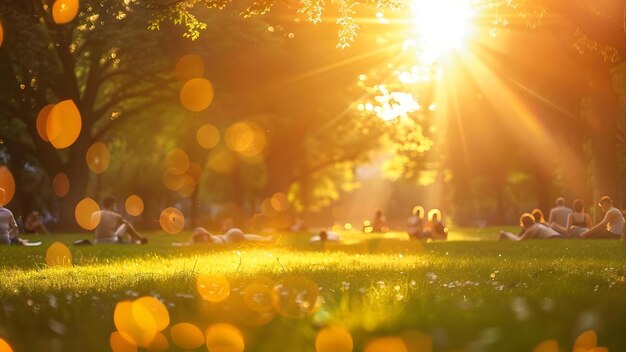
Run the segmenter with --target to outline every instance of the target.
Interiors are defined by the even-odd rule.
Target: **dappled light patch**
[[[136,195],[131,195],[126,199],[125,204],[125,208],[127,213],[132,216],[138,216],[142,214],[144,210],[144,204],[142,198]]]
[[[203,333],[196,325],[189,323],[183,322],[175,325],[170,328],[170,335],[174,344],[182,349],[187,350],[197,349],[198,348],[205,344],[205,338]]]
[[[364,352],[408,352],[407,348],[402,338],[398,337],[381,337],[373,340],[366,345]]]
[[[36,127],[38,134],[42,140],[48,142],[49,140],[47,133],[47,122],[49,114],[52,109],[56,104],[48,104],[42,108],[38,114],[36,121]]]
[[[195,78],[199,78],[203,76],[205,70],[203,60],[199,55],[192,54],[188,54],[181,57],[178,61],[176,65],[175,71],[176,77],[180,82],[187,82],[187,81]]]
[[[185,220],[184,216],[182,212],[176,208],[172,207],[168,207],[162,211],[159,218],[159,222],[161,227],[163,231],[169,234],[176,234],[180,232],[184,228]]]
[[[536,346],[533,350],[533,352],[559,352],[559,346],[557,341],[555,340],[548,340],[542,342]]]
[[[89,231],[93,230],[97,227],[100,222],[101,216],[100,212],[100,208],[97,202],[91,198],[88,197],[83,199],[76,205],[75,210],[75,219],[78,225],[84,229]]]
[[[98,174],[102,173],[107,170],[110,162],[110,153],[107,145],[101,142],[96,142],[89,147],[86,154],[86,161],[88,166],[94,173]]]
[[[2,192],[0,192],[0,206],[4,206],[11,202],[15,194],[15,180],[11,172],[7,167],[2,165],[0,168],[0,189],[2,189]]]
[[[50,111],[46,123],[46,135],[53,146],[57,149],[63,149],[72,145],[76,140],[81,132],[82,122],[80,113],[76,105],[73,100],[67,100],[57,103]]]
[[[208,163],[209,168],[214,171],[220,174],[229,174],[233,172],[237,165],[237,160],[236,156],[233,152],[228,149],[219,147],[212,150],[209,156]]]
[[[136,352],[137,348],[136,344],[125,339],[119,331],[114,331],[116,332],[111,333],[109,340],[110,347],[113,352]]]
[[[196,133],[196,138],[199,145],[206,149],[210,149],[216,147],[220,140],[220,131],[214,126],[210,124],[205,124],[198,129]]]
[[[214,274],[200,274],[196,281],[196,287],[199,294],[204,300],[215,303],[226,300],[230,295],[230,291],[231,289],[229,281],[222,275]]]
[[[79,0],[57,0],[53,3],[52,10],[52,15],[53,19],[56,24],[66,24],[70,22],[75,18],[78,13],[79,7]]]
[[[46,263],[51,267],[67,267],[72,266],[72,256],[71,252],[68,247],[64,244],[60,242],[55,242],[46,250]]]
[[[315,342],[315,346],[316,352],[353,352],[353,340],[351,334],[346,328],[337,326],[331,326],[323,329],[318,332]]]
[[[213,87],[210,81],[203,78],[195,78],[186,82],[183,86],[180,92],[180,102],[185,108],[193,112],[199,112],[204,110],[209,107],[214,97],[214,92]]]
[[[241,332],[234,326],[227,324],[223,324],[214,324],[208,327],[205,334],[208,351],[213,352],[243,352],[245,348],[244,338]]]
[[[315,311],[319,295],[318,290],[318,286],[312,281],[304,277],[296,276],[289,276],[282,279],[274,286],[272,298],[273,305],[278,313],[285,317],[295,319],[303,318],[310,315]]]
[[[186,173],[190,163],[190,159],[188,155],[183,149],[175,148],[167,155],[165,163],[167,171],[175,175],[182,175]]]
[[[238,122],[230,126],[226,131],[224,136],[224,140],[228,148],[241,155],[247,157],[254,157],[262,153],[267,143],[266,137],[264,131],[256,123],[249,121],[242,122]]]
[[[69,179],[65,173],[61,172],[62,173],[59,173],[53,178],[52,183],[53,192],[59,197],[63,197],[67,195],[69,191],[70,187],[70,184]]]
[[[12,348],[4,339],[0,338],[0,352],[13,352],[13,350]],[[1,44],[1,39],[0,42]]]

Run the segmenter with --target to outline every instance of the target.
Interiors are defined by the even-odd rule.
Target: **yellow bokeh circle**
[[[56,104],[48,104],[42,108],[38,114],[36,121],[36,128],[39,135],[41,139],[47,142],[49,139],[47,135],[47,122],[48,116],[50,112],[55,105]]]
[[[3,339],[0,338],[0,352],[13,352],[13,350],[11,346]],[[0,36],[0,45],[1,43],[1,35]],[[0,33],[1,34],[1,30]]]
[[[137,346],[132,342],[127,341],[122,335],[119,331],[114,331],[110,336],[109,341],[112,352],[137,352]]]
[[[230,296],[230,285],[227,279],[223,275],[209,274],[202,274],[198,276],[196,281],[196,285],[198,292],[203,299],[212,302],[220,302],[226,299]]]
[[[557,341],[555,340],[547,340],[542,342],[533,349],[533,352],[559,352],[559,346]]]
[[[185,220],[183,213],[179,210],[172,207],[168,207],[162,211],[159,220],[160,225],[164,232],[171,234],[176,234],[180,232],[184,228]]]
[[[191,79],[203,77],[202,76],[204,73],[204,64],[202,58],[198,55],[193,54],[189,54],[181,57],[178,61],[176,65],[175,72],[177,79],[181,82],[185,82]]]
[[[220,174],[229,174],[233,172],[237,165],[238,161],[234,153],[228,149],[219,147],[212,150],[209,156],[208,163],[209,168],[214,171]]]
[[[50,111],[46,123],[46,135],[52,145],[58,149],[63,149],[72,145],[78,137],[81,131],[82,125],[81,115],[74,101],[70,100],[66,100],[56,104]]]
[[[2,22],[0,22],[0,47],[1,47],[3,42],[4,36],[4,31],[2,26]]]
[[[315,342],[316,352],[353,352],[353,340],[349,331],[342,327],[327,327],[318,332]]]
[[[205,334],[208,351],[213,352],[243,352],[245,348],[245,345],[242,333],[234,326],[227,324],[213,324],[207,328],[206,334]]]
[[[110,153],[108,148],[105,143],[100,142],[96,142],[89,147],[86,154],[86,161],[88,166],[94,173],[98,174],[102,173],[107,170],[110,163]]]
[[[100,208],[96,201],[88,197],[83,199],[76,205],[75,210],[75,218],[78,225],[84,229],[88,230],[92,230],[96,228],[100,222],[101,215],[100,212]]]
[[[79,0],[56,0],[52,7],[52,13],[53,19],[56,24],[65,24],[71,22],[75,18],[78,13],[79,5]]]
[[[274,309],[272,301],[273,289],[268,285],[263,284],[259,283],[253,283],[245,287],[243,294],[243,298],[244,302],[248,308],[256,312],[263,313],[273,311]]]
[[[170,345],[168,339],[161,332],[157,332],[154,339],[145,349],[149,352],[163,352],[169,350]]]
[[[193,112],[199,112],[208,108],[212,101],[214,96],[214,91],[211,83],[209,80],[202,78],[195,78],[186,82],[183,86],[180,92],[180,102],[185,108]]]
[[[55,242],[46,250],[46,263],[51,267],[65,267],[72,266],[72,255],[70,249],[64,244],[60,242]]]
[[[165,163],[167,171],[175,175],[182,175],[187,172],[189,167],[190,161],[189,157],[187,153],[181,149],[175,148],[167,155]]]
[[[62,173],[58,173],[53,179],[52,182],[52,187],[55,194],[59,197],[64,197],[69,191],[70,184],[69,179],[66,174],[61,172]]]
[[[298,276],[291,276],[283,279],[274,286],[272,300],[276,311],[283,316],[294,319],[303,318],[310,315],[315,311],[318,297],[318,288],[316,284],[307,278]]]
[[[402,338],[398,337],[382,337],[374,340],[367,344],[364,352],[408,352],[405,344]]]
[[[4,192],[0,192],[0,205],[4,206],[11,202],[14,196],[15,192],[15,181],[13,176],[10,170],[5,166],[0,166],[0,187]]]
[[[140,298],[133,302],[133,314],[139,305],[147,309],[147,310],[154,320],[157,332],[166,329],[170,322],[169,312],[163,303],[155,298],[150,296],[146,296]],[[139,309],[138,312],[142,312],[144,310]]]
[[[202,346],[205,342],[204,334],[198,327],[193,324],[182,322],[184,323],[179,323],[171,327],[170,331],[170,335],[174,344],[175,344],[182,349],[187,350],[191,350],[196,349]]]
[[[146,347],[150,345],[154,339],[157,332],[155,320],[148,309],[142,305],[135,305],[129,301],[118,302],[114,311],[114,320],[115,326],[125,340],[140,347]]]
[[[199,128],[196,134],[196,138],[199,145],[206,149],[210,149],[214,147],[219,143],[220,139],[220,133],[218,129],[214,126],[210,124],[205,124]]]
[[[132,195],[127,198],[125,202],[125,206],[126,212],[130,215],[134,216],[138,216],[142,214],[144,210],[144,205],[143,201],[139,196],[135,195]]]

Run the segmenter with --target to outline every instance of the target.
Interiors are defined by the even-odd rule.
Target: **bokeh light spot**
[[[139,196],[135,195],[132,195],[127,198],[125,202],[125,206],[126,212],[132,216],[138,216],[142,214],[144,210],[144,205],[143,201]]]
[[[205,342],[204,334],[202,332],[198,327],[193,324],[184,322],[174,325],[170,330],[170,335],[174,344],[175,344],[182,349],[187,350],[197,349],[202,346]]]
[[[88,166],[94,173],[99,174],[104,172],[108,168],[110,161],[110,155],[108,147],[104,143],[100,142],[96,142],[89,147],[86,154],[86,161]]]
[[[75,210],[75,218],[78,225],[84,229],[91,231],[97,227],[100,221],[101,214],[100,213],[100,208],[96,201],[88,197],[82,200],[76,205]]]
[[[227,324],[214,324],[209,326],[206,332],[206,344],[209,352],[244,352],[245,346],[243,336],[237,327]]]
[[[169,342],[166,337],[162,333],[158,332],[155,336],[154,340],[145,348],[149,352],[161,352],[166,351],[170,348]]]
[[[559,346],[557,341],[555,340],[548,340],[542,342],[533,349],[533,352],[559,352]]]
[[[47,124],[48,116],[50,112],[55,105],[56,104],[50,104],[43,107],[38,114],[36,121],[36,128],[39,135],[41,139],[47,142],[49,139],[47,133]]]
[[[349,331],[342,327],[328,327],[321,330],[317,335],[315,343],[316,351],[319,352],[353,352],[353,340]]]
[[[187,109],[193,112],[199,112],[208,108],[212,101],[214,96],[213,86],[209,80],[202,78],[194,78],[185,83],[182,88],[180,94],[180,100],[182,105]]]
[[[53,5],[52,9],[52,13],[53,19],[56,24],[66,24],[70,22],[75,18],[78,13],[79,5],[79,0],[56,0]]]
[[[135,312],[136,306],[144,306],[151,315],[155,323],[156,329],[157,331],[161,331],[168,327],[170,322],[170,318],[169,313],[167,309],[163,303],[155,298],[150,296],[146,296],[138,299],[133,303],[133,313]],[[142,313],[142,310],[138,308],[138,312]]]
[[[283,316],[294,319],[303,318],[313,313],[316,308],[318,293],[318,288],[316,284],[305,277],[294,276],[292,277],[287,277],[274,286],[273,293],[273,304],[277,312]]]
[[[226,299],[230,296],[230,285],[228,281],[225,277],[221,275],[207,274],[202,274],[197,277],[196,285],[198,292],[202,297],[205,300],[216,303],[216,302],[220,302]]]
[[[76,140],[81,132],[82,124],[80,113],[75,103],[71,100],[65,100],[55,105],[49,113],[46,123],[46,135],[53,146],[58,149],[63,149],[72,145]]]
[[[182,175],[186,173],[189,167],[190,161],[188,154],[181,149],[177,148],[174,149],[167,155],[165,163],[167,170],[171,173],[175,175]]]
[[[124,338],[120,332],[116,331],[110,335],[109,341],[110,345],[113,352],[137,352],[137,346],[133,343],[128,341]]]
[[[189,178],[185,178],[184,182],[190,182],[189,184],[194,186],[198,184],[202,175],[202,168],[199,164],[195,162],[191,162],[187,171],[187,176],[188,174]]]
[[[64,244],[60,242],[55,242],[46,250],[46,263],[51,267],[65,267],[72,266],[72,255],[68,247]]]
[[[177,79],[181,82],[185,82],[191,79],[203,77],[202,76],[204,73],[204,64],[202,58],[198,55],[193,54],[189,54],[181,57],[178,61],[176,65],[175,71]]]
[[[169,170],[171,169],[168,169],[164,172],[163,177],[163,182],[166,188],[173,191],[177,191],[183,188],[185,184],[185,179],[184,181],[183,175],[178,175],[174,174]]]
[[[11,347],[4,339],[0,338],[0,352],[13,352],[13,350]],[[0,45],[1,43],[1,35],[0,37]]]
[[[185,220],[183,213],[179,210],[172,207],[168,207],[161,212],[159,220],[160,225],[164,232],[171,234],[176,234],[180,232],[184,228]]]
[[[408,352],[406,346],[404,342],[401,338],[397,337],[382,337],[374,340],[368,343],[364,351],[367,352]]]
[[[5,166],[0,166],[0,187],[5,191],[0,193],[0,205],[3,206],[9,204],[12,200],[14,196],[15,192],[15,181],[13,176],[10,170]]]
[[[274,308],[272,302],[272,297],[273,291],[271,287],[267,285],[259,283],[253,283],[245,287],[243,294],[243,298],[244,302],[248,308],[256,312],[262,313],[271,312]]]
[[[0,48],[2,45],[4,37],[4,33],[3,29],[2,22],[0,22]]]
[[[276,193],[270,198],[271,205],[276,211],[281,212],[285,211],[289,208],[289,204],[287,195],[284,193],[278,192],[280,193]]]
[[[220,174],[230,174],[234,170],[237,165],[237,161],[236,156],[233,152],[225,148],[217,148],[212,150],[209,156],[208,163],[210,169]]]
[[[115,326],[125,340],[140,347],[145,347],[150,345],[154,339],[157,333],[156,326],[154,319],[148,310],[142,305],[135,305],[129,301],[124,301],[117,304],[114,311],[114,320]]]
[[[52,187],[55,194],[59,197],[64,197],[69,192],[70,184],[69,179],[66,174],[61,172],[62,173],[59,173],[53,178],[52,183]]]
[[[218,129],[214,126],[210,124],[205,124],[199,128],[196,134],[196,138],[199,145],[206,149],[210,149],[214,147],[219,143],[220,139],[220,133]]]
[[[574,352],[578,349],[590,350],[596,347],[598,341],[596,332],[592,330],[588,330],[580,334],[577,338],[574,345]]]
[[[244,122],[239,122],[232,125],[225,131],[224,139],[227,147],[243,156],[252,157],[259,155],[265,148],[267,141],[262,129],[255,123],[250,121],[249,121]]]

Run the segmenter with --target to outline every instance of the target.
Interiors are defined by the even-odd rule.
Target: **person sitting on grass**
[[[558,225],[558,227],[563,229],[567,228],[567,223],[569,216],[572,212],[570,208],[565,206],[565,199],[562,197],[556,197],[556,206],[550,210],[548,221],[550,226],[557,227],[553,225]]]
[[[100,216],[100,220],[95,229],[95,237],[94,244],[121,243],[146,244],[148,239],[140,235],[131,224],[118,213],[117,212],[117,202],[112,196],[108,196],[102,201],[103,208],[98,213]],[[90,240],[86,239],[73,242],[76,245],[93,244]],[[129,237],[130,241],[125,243],[123,237],[126,233]]]
[[[590,215],[584,212],[584,205],[581,199],[576,199],[573,204],[573,212],[569,214],[567,222],[566,230],[569,237],[574,238],[579,238],[582,233],[586,231],[592,227],[592,221]],[[558,231],[556,227],[559,225],[555,223],[552,226]]]
[[[38,211],[32,211],[26,218],[24,225],[24,230],[25,228],[26,233],[39,234],[49,234],[49,232],[45,226]]]
[[[561,238],[562,236],[557,232],[548,226],[541,223],[536,223],[533,214],[525,213],[520,216],[520,225],[522,228],[522,232],[520,236],[517,236],[512,233],[503,231],[500,232],[500,240],[508,240],[517,241],[533,239],[542,239]]]
[[[4,207],[5,191],[3,188],[0,188],[0,244],[8,244],[17,243],[18,239],[18,226],[14,216],[12,212],[8,209]]]
[[[531,215],[533,216],[535,223],[543,224],[544,225],[548,225],[548,224],[545,219],[543,212],[542,213],[541,209],[536,208],[532,210]]]
[[[198,227],[193,230],[190,240],[186,243],[201,243],[224,244],[233,244],[245,242],[268,242],[273,240],[273,236],[261,236],[253,234],[246,234],[241,230],[237,228],[231,228],[221,235],[214,235],[202,227]]]
[[[387,232],[388,230],[386,217],[384,215],[382,209],[377,209],[375,213],[374,218],[372,222],[372,231],[375,232]]]
[[[410,239],[421,239],[423,236],[423,223],[424,209],[420,206],[415,206],[413,209],[412,214],[407,221],[407,232]]]
[[[319,234],[312,237],[311,236],[310,242],[318,242],[323,243],[327,241],[337,242],[341,241],[340,235],[333,231],[322,230]]]
[[[434,209],[429,212],[429,219],[428,223],[424,226],[423,237],[421,238],[429,238],[435,240],[447,240],[448,230],[444,223],[442,222],[441,217],[441,213],[439,209]]]
[[[605,213],[603,220],[588,230],[580,234],[580,238],[587,239],[617,239],[622,238],[624,231],[624,225],[625,221],[622,213],[620,210],[613,206],[613,201],[609,196],[605,196],[600,199],[599,206]]]

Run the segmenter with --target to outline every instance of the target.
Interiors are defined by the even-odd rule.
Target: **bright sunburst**
[[[475,17],[475,9],[472,5],[472,0],[414,0],[411,4],[411,9],[414,18],[417,46],[420,50],[419,56],[421,60],[428,62],[434,61],[438,59],[442,56],[465,46],[473,31],[473,21]]]

